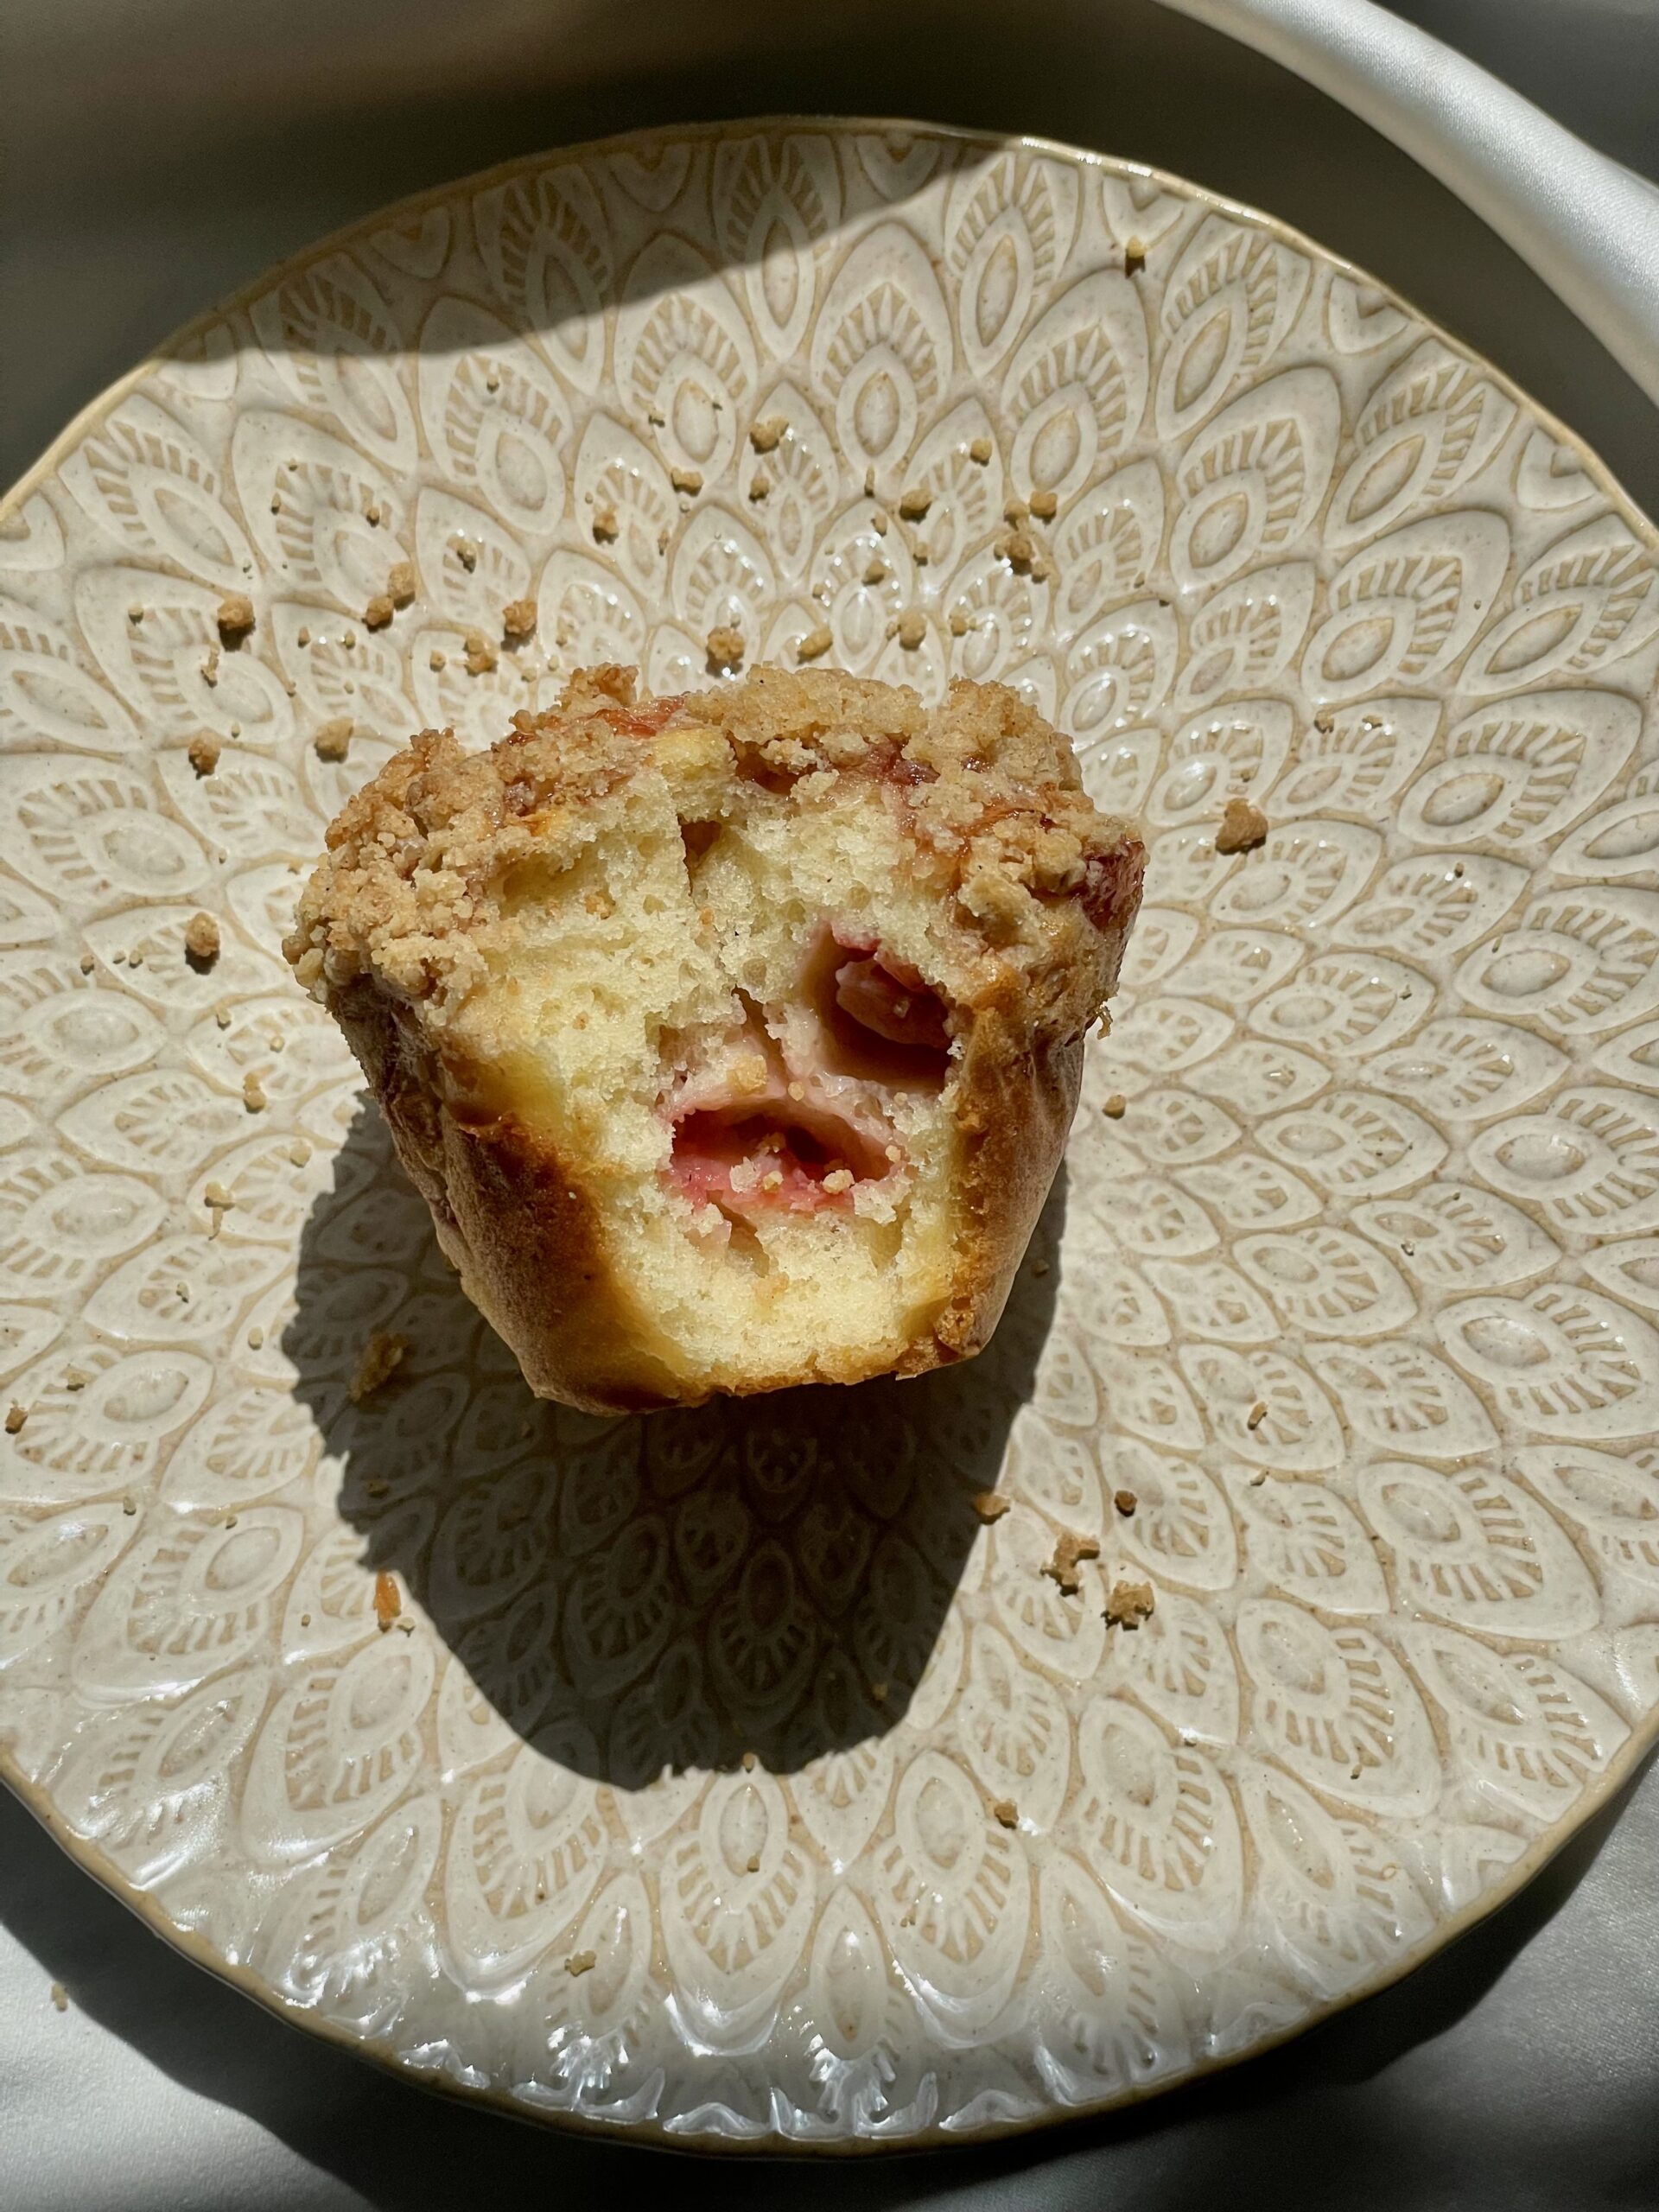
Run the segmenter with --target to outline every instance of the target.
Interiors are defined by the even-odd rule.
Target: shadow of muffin
[[[439,1253],[424,1205],[404,1177],[377,1109],[364,1103],[302,1234],[296,1314],[282,1343],[340,1476],[338,1510],[357,1532],[387,1609],[407,1591],[455,1660],[439,1688],[440,1755],[447,1769],[492,1757],[516,1736],[573,1770],[632,1793],[664,1777],[758,1764],[789,1774],[944,1708],[960,1673],[962,1637],[950,1611],[982,1522],[974,1501],[995,1484],[1014,1416],[1028,1398],[1055,1303],[1066,1185],[1058,1179],[992,1345],[976,1360],[911,1381],[804,1389],[638,1416],[593,1417],[535,1398]],[[391,1375],[356,1402],[349,1396],[340,1346],[365,1346],[377,1328],[407,1341]]]

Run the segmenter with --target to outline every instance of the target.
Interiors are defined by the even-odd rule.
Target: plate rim
[[[1503,1876],[1362,1984],[1311,2006],[1292,2024],[1262,2035],[1242,2050],[1198,2057],[1176,2075],[1075,2105],[1052,2102],[1033,2115],[950,2129],[935,2121],[902,2139],[860,2135],[805,2139],[681,2135],[655,2119],[617,2123],[577,2110],[538,2108],[491,2084],[465,2083],[438,2069],[417,2070],[380,2035],[362,2036],[302,2004],[170,1916],[151,1893],[131,1881],[99,1845],[70,1829],[44,1785],[26,1777],[13,1753],[0,1742],[0,1781],[79,1869],[188,1961],[285,2024],[437,2098],[564,2134],[697,2158],[779,2161],[913,2155],[1020,2140],[1121,2113],[1215,2077],[1283,2047],[1400,1982],[1515,1899],[1556,1855],[1622,1793],[1659,1743],[1659,1702],[1655,1702],[1567,1817],[1505,1866]],[[192,316],[80,407],[22,475],[0,493],[0,525],[18,513],[67,454],[145,378],[174,360],[187,342],[318,258],[435,206],[556,162],[603,156],[664,141],[703,141],[814,130],[839,137],[912,134],[996,152],[1020,149],[1089,169],[1155,182],[1265,233],[1364,287],[1488,376],[1574,460],[1623,512],[1649,550],[1659,557],[1659,527],[1583,438],[1499,366],[1389,285],[1281,218],[1167,169],[1032,133],[1007,133],[904,118],[785,112],[649,126],[533,150],[378,206],[284,256]]]

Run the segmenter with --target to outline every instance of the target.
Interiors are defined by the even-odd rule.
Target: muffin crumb
[[[1137,1494],[1127,1489],[1120,1488],[1114,1491],[1113,1501],[1115,1509],[1121,1517],[1130,1517],[1135,1514],[1138,1503]]]
[[[385,1384],[403,1361],[410,1345],[407,1335],[378,1329],[372,1332],[362,1350],[348,1389],[348,1395],[353,1403],[360,1403]]]
[[[226,595],[217,606],[215,620],[221,640],[227,645],[234,646],[253,630],[256,621],[255,611],[251,600],[245,593],[235,592]]]
[[[416,575],[413,564],[408,561],[401,561],[391,565],[388,572],[385,585],[385,593],[395,608],[402,610],[410,605],[416,595]]]
[[[190,918],[185,927],[183,942],[187,959],[191,967],[200,972],[211,969],[219,957],[221,947],[219,926],[215,918],[204,912],[199,911]]]
[[[776,450],[787,429],[785,418],[780,415],[774,415],[754,423],[749,433],[751,445],[755,454],[766,454]]]
[[[503,634],[510,644],[525,641],[534,634],[537,625],[537,609],[535,602],[528,598],[520,598],[506,604],[502,610]]]
[[[28,1408],[14,1401],[10,1405],[5,1417],[4,1426],[7,1434],[15,1435],[21,1432],[28,1420]]]
[[[1012,1799],[1004,1798],[993,1802],[990,1808],[992,1816],[1002,1828],[1011,1830],[1017,1828],[1020,1817],[1017,1806]]]
[[[187,757],[198,779],[204,779],[213,774],[219,763],[221,749],[219,741],[208,733],[201,732],[192,738],[187,748]]]
[[[1011,1510],[1012,1498],[992,1489],[976,1493],[971,1501],[973,1510],[981,1522],[988,1525],[999,1520]]]
[[[997,557],[1006,560],[1017,573],[1029,570],[1035,554],[1034,543],[1024,529],[1013,529],[1000,536],[994,543],[993,551]]]
[[[1154,1595],[1150,1583],[1120,1580],[1113,1586],[1103,1616],[1109,1625],[1121,1626],[1128,1631],[1137,1630],[1154,1611]]]
[[[1127,1109],[1127,1099],[1122,1092],[1112,1092],[1103,1103],[1102,1112],[1108,1118],[1119,1121],[1124,1117]]]
[[[372,597],[364,607],[362,618],[365,627],[372,632],[389,627],[393,620],[395,611],[392,600],[388,594],[381,593]]]
[[[969,457],[975,463],[982,467],[988,464],[993,457],[994,447],[990,438],[982,435],[972,440],[968,448]]]
[[[251,1113],[264,1111],[269,1103],[261,1078],[256,1071],[251,1070],[245,1073],[242,1084],[242,1096],[245,1109]]]
[[[338,717],[323,723],[315,734],[313,743],[317,758],[326,762],[341,762],[347,757],[353,730],[353,721],[347,717]]]
[[[1227,800],[1215,842],[1217,854],[1230,855],[1254,850],[1264,843],[1269,833],[1269,821],[1261,809],[1244,798],[1234,795]]]
[[[796,650],[798,660],[804,662],[814,661],[829,652],[833,645],[833,632],[827,625],[819,624],[798,641]]]
[[[395,1576],[389,1571],[382,1569],[377,1572],[374,1588],[373,1606],[378,1627],[383,1634],[388,1631],[397,1619],[402,1611],[400,1591]]]
[[[1042,1573],[1055,1582],[1064,1595],[1077,1595],[1082,1588],[1078,1567],[1081,1562],[1100,1557],[1100,1544],[1094,1536],[1062,1531],[1057,1539],[1052,1558],[1043,1567]]]
[[[744,643],[741,632],[734,626],[716,626],[708,632],[705,643],[708,664],[710,671],[717,674],[734,671],[741,665],[744,657]]]

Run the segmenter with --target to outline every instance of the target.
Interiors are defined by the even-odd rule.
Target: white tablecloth
[[[1363,126],[1268,63],[1141,0],[1062,0],[1017,10],[984,0],[846,0],[813,15],[748,0],[274,0],[261,10],[201,0],[0,0],[0,481],[16,475],[77,407],[177,322],[289,250],[391,197],[520,151],[650,121],[791,109],[901,114],[1046,133],[1157,162],[1278,213],[1380,275],[1501,364],[1593,443],[1649,510],[1659,510],[1659,425],[1628,378],[1481,224]],[[269,2212],[637,2200],[660,2189],[678,2206],[894,2207],[925,2202],[1019,2208],[1224,2204],[1520,2212],[1659,2205],[1659,1776],[1650,1771],[1623,1806],[1597,1821],[1522,1898],[1412,1979],[1282,2052],[1130,2115],[983,2151],[804,2169],[693,2163],[558,2138],[429,2099],[291,2031],[179,1959],[73,1868],[21,1808],[0,1796],[0,2212]],[[1402,11],[1455,41],[1620,159],[1659,174],[1659,12],[1649,0],[1401,0]]]

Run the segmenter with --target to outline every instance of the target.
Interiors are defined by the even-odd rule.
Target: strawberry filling
[[[840,1012],[855,1024],[888,1043],[914,1050],[948,1053],[950,1039],[943,1003],[912,970],[904,970],[875,957],[847,961],[834,970],[835,1001]]]
[[[812,1018],[804,1047],[798,1007],[785,1031],[788,1054],[769,1036],[758,1010],[751,1011],[747,1067],[766,1080],[742,1091],[702,1081],[685,1085],[674,1120],[669,1178],[699,1208],[711,1203],[729,1218],[748,1222],[779,1212],[811,1214],[830,1207],[850,1208],[855,1187],[900,1173],[904,1158],[892,1130],[888,1104],[894,1090],[938,1091],[947,1077],[950,1040],[945,1004],[915,969],[868,941],[824,928],[811,950],[802,977],[800,1001]]]
[[[913,967],[882,950],[876,941],[826,929],[821,931],[805,964],[800,995],[818,1018],[822,1063],[827,1071],[898,1088],[938,1092],[948,1075],[950,1037],[945,1004]]]
[[[1132,842],[1111,856],[1091,856],[1086,862],[1081,902],[1085,915],[1097,930],[1107,935],[1128,927],[1139,906],[1145,869],[1145,852],[1138,842]]]
[[[810,1214],[838,1203],[845,1205],[855,1183],[887,1173],[892,1164],[876,1141],[832,1112],[799,1104],[783,1095],[687,1113],[675,1126],[671,1174],[677,1185],[699,1206],[711,1202],[729,1216],[749,1220],[776,1211]]]

